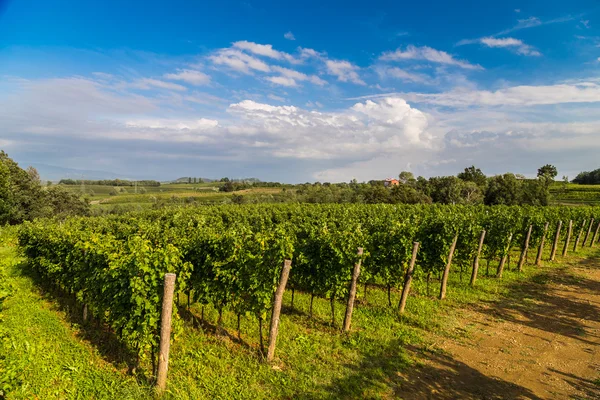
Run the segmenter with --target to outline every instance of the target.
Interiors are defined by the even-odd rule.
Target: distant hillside
[[[30,165],[37,169],[42,180],[47,181],[59,181],[62,179],[80,179],[93,180],[116,179],[131,179],[136,177],[127,177],[121,174],[107,171],[87,170],[83,170],[60,167],[45,164],[35,163],[25,164],[20,166],[24,168]]]
[[[242,178],[238,179],[234,178],[229,179],[233,182],[238,182],[253,183],[262,182],[258,179],[256,178]],[[190,179],[190,177],[181,177],[171,182],[174,183],[188,183]],[[197,183],[200,179],[203,182],[208,183],[220,181],[218,179],[202,178],[195,177],[196,181]],[[194,177],[191,177],[193,183]]]

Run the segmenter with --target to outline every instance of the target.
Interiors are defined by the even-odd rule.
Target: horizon
[[[170,3],[167,9],[157,2],[82,4],[56,0],[30,6],[26,1],[0,0],[0,147],[22,166],[43,165],[52,170],[100,172],[139,179],[174,180],[185,175],[211,178],[246,176],[285,183],[369,181],[395,177],[404,170],[426,177],[456,174],[473,164],[489,176],[510,172],[532,177],[540,166],[551,163],[572,180],[580,172],[598,169],[597,153],[600,148],[600,75],[600,50],[599,7],[594,1],[475,4],[436,2],[429,7],[373,2],[368,3],[306,2],[300,5],[263,1],[228,1],[217,4]]]

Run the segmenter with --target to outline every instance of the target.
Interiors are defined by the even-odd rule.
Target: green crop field
[[[575,259],[592,254],[591,244],[597,242],[598,207],[418,206],[366,205],[284,205],[181,207],[108,217],[72,218],[62,222],[42,220],[2,231],[0,301],[0,389],[7,398],[106,398],[143,399],[153,397],[157,366],[164,273],[176,273],[173,331],[166,398],[180,399],[365,398],[392,398],[406,382],[397,378],[420,362],[413,350],[425,360],[433,348],[428,335],[456,333],[457,311],[460,305],[494,301],[505,295],[520,298],[520,285],[530,280],[544,280],[544,270],[532,266],[538,244],[547,241],[540,256],[546,264],[557,236],[559,266],[573,258],[561,256],[563,248],[578,250]],[[279,283],[284,258],[292,260],[292,269],[284,296],[275,357],[270,363],[265,360],[274,290]],[[350,330],[343,329],[353,272],[359,262],[361,266]],[[415,240],[420,243],[405,312],[398,309],[401,292],[407,287],[406,279]],[[524,240],[529,230],[530,255],[519,273]],[[470,284],[472,261],[480,254],[480,272],[474,285]],[[481,253],[477,247],[483,228],[487,231]],[[364,247],[364,255],[357,256],[357,247]],[[567,233],[568,221],[573,220],[573,229]],[[448,290],[442,301],[440,291]]]
[[[584,185],[569,183],[570,184],[558,183],[554,183],[550,189],[551,201],[553,204],[576,205],[589,205],[593,206],[600,205],[600,185]]]

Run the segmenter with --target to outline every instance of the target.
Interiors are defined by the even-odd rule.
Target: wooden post
[[[361,265],[363,252],[363,248],[358,248],[357,254],[358,260],[354,266],[350,288],[348,298],[346,311],[343,326],[343,331],[347,332],[350,330],[352,314],[354,305],[354,301],[356,296],[357,282],[360,272]]]
[[[526,255],[528,251],[530,239],[532,231],[533,225],[530,225],[528,229],[528,230],[524,244],[517,268],[518,272],[521,272],[523,266],[525,262]]]
[[[510,252],[510,247],[513,235],[513,233],[512,232],[509,236],[507,247],[503,250],[505,250],[498,267],[496,277],[500,279],[502,278],[503,272],[507,257],[509,250]]]
[[[545,240],[546,234],[549,226],[549,222],[546,222],[544,227],[544,231],[541,240],[538,250],[536,261],[535,265],[539,267],[540,265],[541,267],[541,262]]]
[[[567,256],[568,252],[568,248],[570,241],[572,233],[573,227],[573,220],[570,220],[569,223],[567,233],[567,237],[565,241],[565,243],[562,254],[563,257]]]
[[[595,245],[596,241],[600,228],[600,222],[599,222],[593,236],[591,243],[590,242],[590,247],[593,247]]]
[[[83,308],[83,322],[87,322],[88,318],[88,307],[87,303],[84,303]]]
[[[581,238],[582,233],[585,227],[587,221],[585,219],[579,231],[575,242],[573,251],[576,252]]]
[[[458,233],[456,233],[449,251],[448,260],[443,273],[440,291],[439,300],[443,300],[446,296],[447,283],[451,265],[453,256],[457,242],[458,238]]]
[[[473,287],[476,281],[478,272],[480,255],[482,250],[486,233],[486,231],[482,230],[479,242],[478,250],[473,262],[472,277],[471,275],[470,285]]]
[[[156,386],[159,393],[163,393],[166,388],[169,354],[170,347],[171,325],[173,303],[174,285],[175,287],[176,274],[170,273],[166,273],[164,279],[164,291],[161,316],[160,341],[157,380]]]
[[[285,260],[281,274],[280,280],[274,298],[269,337],[267,355],[267,362],[271,362],[274,358],[276,343],[279,327],[280,314],[281,310],[283,297],[286,285],[289,277],[291,266],[291,260]]]
[[[403,313],[405,309],[406,303],[410,290],[411,283],[419,247],[419,242],[414,242],[413,245],[412,257],[408,268],[405,276],[404,285],[402,290],[401,297],[398,310],[399,314]]]
[[[582,248],[583,246],[584,248],[587,241],[592,230],[593,225],[594,221],[594,218],[592,218],[590,222],[590,224],[586,234],[584,240],[582,244]]]
[[[562,227],[562,221],[559,221],[552,248],[551,252],[550,261],[554,261],[555,259],[558,246]]]

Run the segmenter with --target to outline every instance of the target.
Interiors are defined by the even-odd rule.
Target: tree
[[[38,184],[41,185],[41,179],[39,174],[36,168],[30,166],[28,167],[27,167],[26,171],[33,182]]]
[[[473,182],[482,188],[486,186],[487,182],[487,178],[485,174],[478,168],[471,166],[472,167],[465,168],[463,172],[460,173],[456,176],[461,180],[469,182]]]
[[[461,204],[461,180],[453,176],[445,176],[443,177],[434,177],[430,178],[429,182],[431,189],[430,195],[434,202],[445,204]]]
[[[521,186],[520,204],[524,204],[538,206],[547,206],[549,202],[549,184],[550,178],[546,176],[541,176],[539,179],[522,181]]]
[[[415,182],[414,174],[412,172],[406,171],[402,171],[399,175],[399,180],[401,183],[406,184]]]
[[[60,216],[65,214],[65,210],[69,210],[69,215],[87,215],[89,206],[75,195],[58,186],[53,186],[43,189],[37,172],[34,168],[22,169],[4,151],[0,151],[0,224],[18,224],[24,221],[42,217]]]
[[[507,174],[495,176],[489,179],[487,189],[485,193],[484,202],[487,205],[518,205],[520,202],[520,183],[517,179],[514,174],[506,173]]]
[[[540,177],[545,177],[551,179],[549,180],[554,180],[554,179],[558,174],[557,169],[554,165],[547,164],[538,169],[537,176]]]
[[[584,184],[600,184],[600,169],[595,169],[597,170],[586,172],[586,171],[579,173],[573,181],[573,183]]]
[[[418,191],[409,185],[404,184],[402,185],[397,185],[392,187],[390,195],[390,199],[392,203],[407,204],[428,204],[432,202],[432,199],[428,196]]]

